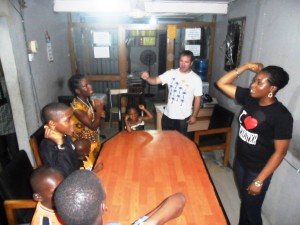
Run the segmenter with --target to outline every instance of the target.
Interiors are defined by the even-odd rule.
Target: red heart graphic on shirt
[[[244,123],[247,129],[250,130],[254,128],[258,125],[258,121],[254,118],[253,118],[250,116],[249,116],[245,118]]]

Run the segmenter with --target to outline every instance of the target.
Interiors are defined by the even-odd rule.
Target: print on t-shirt
[[[187,92],[186,92],[189,86],[183,78],[181,81],[177,81],[176,78],[172,78],[172,81],[170,85],[170,90],[169,99],[171,104],[175,102],[180,102],[181,104],[180,103],[181,107],[185,99]]]
[[[247,113],[244,109],[240,115],[239,120],[240,125],[239,136],[241,139],[249,144],[254,145],[256,145],[257,137],[258,139],[258,134],[247,131],[253,129],[258,126],[258,120],[250,116],[246,116],[247,114]],[[242,121],[242,116],[244,119],[244,123]],[[243,123],[245,126],[244,128]]]

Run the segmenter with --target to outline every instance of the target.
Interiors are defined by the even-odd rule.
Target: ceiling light
[[[147,2],[146,0],[145,5],[145,11],[151,13],[195,13],[200,14],[198,13],[205,14],[227,14],[228,7],[228,3],[226,2],[182,2],[168,1]]]
[[[152,16],[149,21],[149,24],[157,24],[157,19],[153,16]]]
[[[111,12],[124,12],[128,13],[130,10],[130,5],[129,0],[54,0],[54,11],[59,12],[104,12],[102,13]]]

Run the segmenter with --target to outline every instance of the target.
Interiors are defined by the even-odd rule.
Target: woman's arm
[[[267,163],[263,169],[259,174],[255,180],[260,182],[263,183],[265,179],[267,179],[276,169],[280,164],[284,158],[287,152],[290,140],[275,140],[275,151],[272,155]],[[249,186],[247,190],[248,190],[249,194],[256,195],[260,193],[263,185],[261,187],[257,187],[253,184],[255,183],[253,181]]]
[[[81,122],[90,129],[92,130],[96,130],[99,128],[100,124],[101,118],[103,115],[103,106],[104,106],[103,102],[98,100],[94,100],[94,106],[96,111],[94,121],[93,121],[89,118],[87,113],[81,110],[76,109],[75,111],[74,109],[74,114],[80,122]]]
[[[235,95],[237,87],[237,86],[233,84],[233,82],[236,78],[247,70],[254,71],[252,72],[258,73],[263,67],[263,65],[259,63],[247,63],[243,65],[230,71],[221,77],[216,83],[219,88],[227,95],[231,98],[235,99]]]

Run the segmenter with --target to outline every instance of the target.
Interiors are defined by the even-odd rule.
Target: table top
[[[165,198],[170,195],[177,192],[183,192],[186,197],[186,204],[181,216],[176,219],[169,222],[170,225],[211,225],[216,224],[220,225],[227,224],[226,216],[220,203],[198,150],[194,143],[176,131],[156,131],[137,131],[130,133],[123,131],[118,134],[104,144],[97,162],[103,162],[104,168],[97,174],[102,181],[107,193],[106,203],[108,208],[108,212],[104,214],[104,224],[111,222],[119,222],[123,225],[128,225],[151,210]]]

